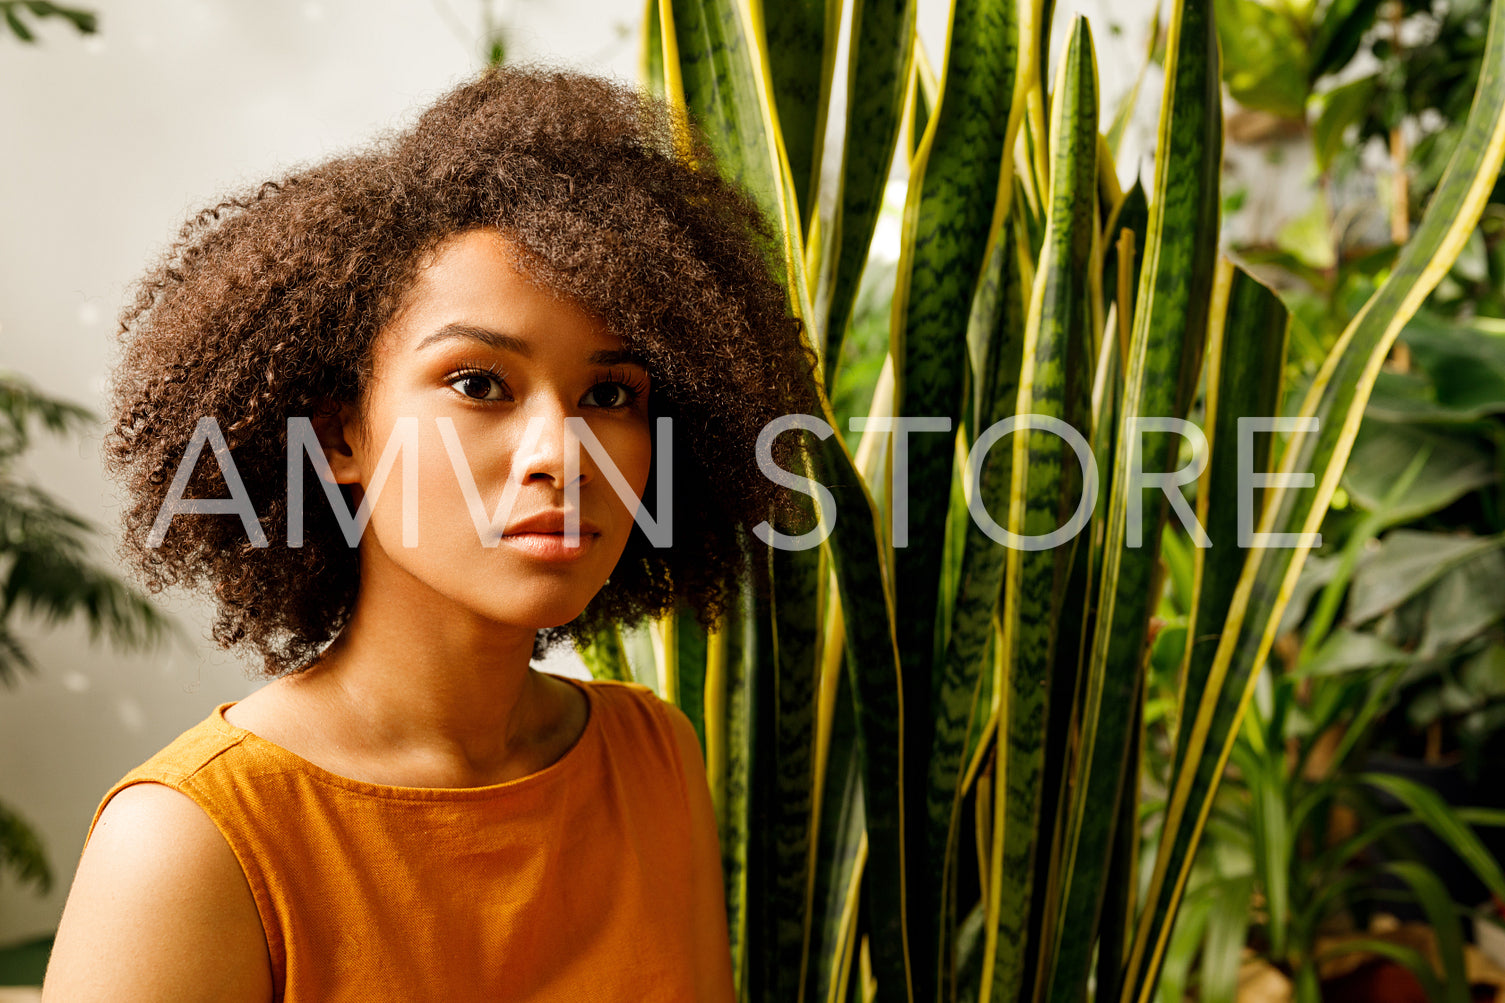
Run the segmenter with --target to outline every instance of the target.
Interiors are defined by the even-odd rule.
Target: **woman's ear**
[[[346,403],[327,400],[321,402],[316,412],[310,419],[332,473],[335,483],[358,483],[360,479],[359,458],[357,447],[359,442],[358,429],[359,421],[356,406]]]

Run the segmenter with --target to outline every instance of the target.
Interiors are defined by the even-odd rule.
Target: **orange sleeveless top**
[[[386,787],[333,774],[225,720],[226,703],[114,786],[95,813],[121,788],[139,782],[163,783],[192,798],[218,827],[243,868],[266,934],[276,1000],[292,1003],[387,1000],[614,1001],[731,1001],[733,993],[717,841],[698,744],[687,717],[643,686],[623,683],[576,683],[588,696],[589,717],[578,742],[553,765],[523,778],[480,788]]]

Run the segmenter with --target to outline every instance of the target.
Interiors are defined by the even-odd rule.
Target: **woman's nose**
[[[574,459],[580,452],[580,444],[565,419],[569,416],[568,410],[556,404],[540,408],[529,415],[520,446],[513,460],[513,474],[523,484],[543,482],[557,490],[564,489],[572,477],[580,485],[590,478],[584,466]]]

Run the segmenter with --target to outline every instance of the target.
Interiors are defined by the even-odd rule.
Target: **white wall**
[[[60,24],[42,26],[43,45],[32,48],[0,36],[0,366],[32,377],[46,390],[103,411],[103,380],[114,356],[114,320],[130,283],[172,237],[183,219],[227,188],[279,176],[293,166],[358,144],[376,131],[405,123],[433,98],[477,68],[479,0],[198,0],[98,0],[102,32],[85,41]],[[243,675],[250,666],[208,642],[208,604],[168,594],[162,604],[183,622],[194,643],[134,659],[89,644],[83,628],[30,626],[23,632],[42,671],[0,695],[0,798],[30,818],[46,841],[59,881],[43,899],[0,882],[0,944],[53,930],[92,812],[108,786],[223,701],[236,700],[256,686]],[[522,0],[495,7],[511,31],[510,56],[567,63],[628,79],[635,78],[640,0]],[[98,433],[81,443],[47,443],[30,458],[38,480],[107,530],[100,560],[110,561],[120,507],[101,471]],[[1139,65],[1148,15],[1139,1],[1112,5],[1123,33],[1110,34],[1104,17],[1093,17],[1109,114]],[[921,29],[937,67],[944,48],[944,3],[922,3]],[[1140,105],[1152,116],[1158,103],[1159,74],[1151,70]],[[1130,137],[1142,150],[1154,132],[1141,126]],[[1073,5],[1092,12],[1103,1]]]

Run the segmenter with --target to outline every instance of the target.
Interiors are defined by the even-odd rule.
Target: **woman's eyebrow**
[[[424,337],[414,348],[415,353],[433,344],[458,338],[468,338],[480,341],[492,348],[528,357],[532,356],[532,346],[525,340],[494,329],[459,322],[448,324]],[[608,350],[591,353],[587,361],[593,365],[632,365],[647,368],[646,360],[638,353],[628,350]]]
[[[419,342],[414,351],[421,351],[432,344],[456,338],[469,338],[478,340],[493,348],[525,356],[531,356],[531,348],[525,340],[496,330],[475,325],[460,323],[450,323],[428,335]]]
[[[613,351],[601,351],[593,353],[588,360],[593,365],[634,365],[647,369],[646,360],[638,353],[628,350],[615,350]]]

